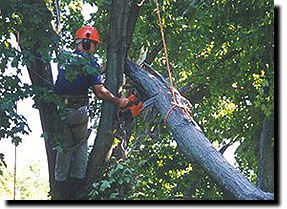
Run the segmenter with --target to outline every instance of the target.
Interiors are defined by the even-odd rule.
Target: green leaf
[[[123,180],[122,178],[118,180],[118,182],[121,186],[122,185],[124,181]]]
[[[124,180],[128,183],[129,183],[131,179],[129,177],[125,177]]]
[[[122,164],[118,164],[116,168],[116,170],[122,170],[124,168]]]
[[[116,199],[118,197],[119,193],[115,192],[117,193],[113,193],[110,195],[110,199]]]
[[[110,182],[106,180],[104,180],[101,184],[100,188],[100,192],[101,190],[102,192],[106,190],[107,188],[111,188],[111,182]]]

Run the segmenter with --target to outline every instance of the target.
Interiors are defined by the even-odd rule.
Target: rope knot
[[[165,117],[164,118],[164,124],[166,127],[167,118],[173,109],[174,110],[176,107],[182,109],[183,112],[189,121],[192,121],[192,112],[189,107],[186,107],[188,106],[184,104],[180,104],[172,102],[172,106],[171,107],[168,111]]]

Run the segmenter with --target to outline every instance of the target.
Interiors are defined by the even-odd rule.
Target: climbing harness
[[[74,108],[79,108],[85,106],[87,106],[89,103],[89,97],[85,95],[59,95],[62,99],[67,107]]]
[[[171,75],[170,67],[168,59],[168,56],[166,44],[164,34],[161,18],[160,13],[158,0],[155,0],[156,5],[157,13],[160,29],[162,39],[163,43],[164,50],[166,62],[169,78],[170,82],[170,86],[169,89],[172,95],[173,100],[171,108],[169,110],[164,118],[164,124],[166,125],[167,118],[171,112],[173,110],[177,107],[183,110],[184,113],[191,122],[192,120],[192,115],[191,111],[186,105],[177,103],[176,98],[176,96],[174,90],[173,83]]]
[[[77,109],[81,107],[88,106],[89,104],[89,97],[85,95],[59,95],[63,100],[67,108],[73,108]],[[75,144],[71,146],[67,147],[62,150],[65,152],[70,152],[76,149],[82,145],[89,137],[92,131],[92,124],[91,127],[87,129],[87,134]],[[73,136],[73,131],[70,129],[74,128],[68,125],[67,125],[70,130]]]

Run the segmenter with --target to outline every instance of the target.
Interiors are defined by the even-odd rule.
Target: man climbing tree
[[[57,199],[70,199],[79,198],[75,193],[82,190],[80,188],[84,186],[88,155],[87,151],[88,149],[87,141],[91,131],[87,129],[88,121],[87,109],[88,103],[88,89],[92,86],[93,91],[99,99],[111,102],[115,104],[120,108],[124,108],[128,105],[129,101],[127,98],[119,98],[115,96],[103,86],[103,80],[102,76],[94,71],[88,74],[83,73],[81,67],[83,68],[88,66],[80,66],[75,63],[67,61],[59,64],[59,72],[54,89],[55,93],[59,95],[67,105],[65,118],[63,122],[65,125],[65,130],[60,130],[64,135],[65,138],[60,142],[64,149],[57,152],[55,168],[56,191],[58,191]],[[77,30],[75,37],[76,43],[76,49],[74,55],[81,59],[90,58],[88,55],[94,54],[101,43],[98,32],[95,27],[89,26],[85,26]],[[90,60],[89,64],[94,68],[99,68],[99,65],[96,60]],[[69,71],[73,70],[76,70],[76,75],[73,79],[68,77]]]

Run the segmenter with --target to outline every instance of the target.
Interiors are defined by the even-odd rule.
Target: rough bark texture
[[[225,158],[214,148],[210,142],[199,129],[196,123],[191,123],[185,117],[181,109],[174,109],[167,118],[167,125],[177,141],[178,145],[187,158],[192,161],[196,161],[214,180],[228,191],[232,193],[238,200],[270,200],[274,199],[274,195],[270,193],[264,192],[258,188],[253,184],[237,170],[227,162]],[[157,95],[155,104],[163,118],[171,107],[172,99],[170,92],[163,83],[159,81],[156,77],[143,70],[138,66],[130,62],[128,64],[128,69],[126,73],[135,83],[145,89],[145,93],[151,97]]]
[[[132,42],[132,38],[134,30],[137,20],[138,17],[140,13],[140,11],[142,7],[138,5],[138,0],[133,0],[132,5],[129,11],[129,15],[126,28],[127,28],[127,51],[128,51],[130,47]]]
[[[158,54],[163,48],[163,42],[161,42],[163,41],[159,42],[147,56],[144,62],[145,62],[150,65]]]
[[[52,146],[55,131],[53,125],[52,121],[55,121],[55,117],[56,107],[54,104],[45,102],[39,100],[37,93],[36,92],[34,99],[36,105],[39,110],[40,118],[43,132],[45,136],[45,144],[48,163],[49,175],[49,180],[52,196],[54,191],[54,165],[56,153]],[[50,88],[53,81],[50,63],[44,63],[41,56],[37,51],[42,47],[39,40],[35,42],[35,44],[29,48],[21,46],[22,36],[27,37],[27,35],[22,35],[26,33],[30,33],[29,29],[28,31],[19,31],[20,35],[20,46],[23,51],[30,51],[35,58],[27,67],[32,84],[33,89],[40,87]],[[35,4],[45,13],[49,14],[44,1],[27,0],[23,0],[23,3]],[[50,19],[45,18],[43,24],[48,28],[50,24]],[[24,17],[24,21],[30,18],[28,17]]]
[[[263,122],[259,148],[259,160],[257,176],[257,186],[264,191],[269,192],[273,192],[274,190],[274,153],[272,147],[273,125],[271,120],[266,117],[265,117]]]
[[[122,86],[123,78],[123,74],[125,66],[127,51],[126,34],[126,29],[128,5],[128,0],[113,0],[112,2],[110,16],[110,27],[107,59],[107,79],[105,83],[106,88],[110,90],[114,95],[119,96],[120,86]],[[101,174],[105,165],[106,167],[112,152],[112,144],[114,140],[114,133],[117,127],[117,107],[113,104],[109,102],[104,102],[102,106],[101,117],[100,121],[97,135],[94,144],[93,149],[90,155],[90,159],[88,164],[87,175],[87,191],[89,190],[94,180],[98,178]]]
[[[107,78],[105,85],[113,94],[120,96],[119,92],[123,82],[123,74],[125,66],[128,49],[130,48],[132,40],[132,36],[134,29],[141,7],[138,6],[138,0],[133,0],[130,10],[128,10],[128,0],[122,0],[120,1],[113,1],[111,6],[110,19],[110,26],[108,50],[107,74]],[[118,127],[117,114],[117,109],[114,104],[104,102],[102,107],[101,118],[96,139],[91,153],[87,171],[87,185],[86,187],[87,191],[90,189],[91,185],[101,174],[108,162],[113,150],[112,145],[117,127]],[[120,149],[118,155],[122,156],[124,151]],[[121,141],[127,146],[128,141]]]
[[[129,121],[122,124],[123,127],[121,129],[118,129],[116,135],[121,141],[115,148],[113,152],[113,156],[117,159],[125,159],[126,157],[126,150],[128,146],[129,142],[129,139],[134,126],[133,121]],[[128,52],[130,47],[131,47],[132,42],[132,38],[135,26],[143,4],[139,6],[139,1],[137,0],[133,0],[129,12],[126,28],[126,35],[127,33],[126,44],[127,48],[126,53]]]

